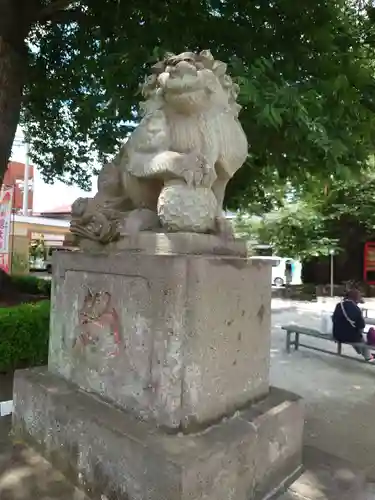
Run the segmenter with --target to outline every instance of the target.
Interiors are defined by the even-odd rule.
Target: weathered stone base
[[[273,388],[267,398],[198,434],[167,434],[148,423],[142,422],[93,395],[84,392],[44,369],[18,371],[15,376],[13,430],[15,439],[25,441],[38,450],[73,482],[82,488],[93,498],[99,500],[250,500],[264,498],[300,469],[303,426],[303,405],[298,396]]]
[[[162,255],[140,254],[130,251],[111,255],[90,255],[78,252],[57,252],[54,263],[48,368],[53,373],[77,385],[83,390],[94,393],[127,411],[173,431],[182,427],[187,431],[195,431],[268,394],[269,386],[271,312],[271,268],[269,260],[210,255]]]

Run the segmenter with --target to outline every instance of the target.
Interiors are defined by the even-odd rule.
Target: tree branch
[[[58,11],[47,18],[39,22],[45,23],[50,22],[57,24],[66,24],[74,22],[78,22],[85,17],[85,13],[78,9],[73,9],[67,10]]]
[[[70,14],[72,13],[77,14],[78,10],[65,10],[78,1],[76,0],[55,0],[45,7],[39,12],[38,19],[39,22],[45,22],[50,20],[53,21],[58,20],[58,17],[62,14]],[[69,20],[65,16],[65,21]]]

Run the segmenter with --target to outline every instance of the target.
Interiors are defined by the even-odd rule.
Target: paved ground
[[[0,417],[0,500],[88,500],[86,496],[76,489],[66,481],[64,477],[56,471],[44,460],[30,449],[25,449],[22,445],[11,446],[8,436],[10,431],[11,421],[10,417]],[[0,401],[8,400],[12,398],[12,376],[0,375]]]
[[[328,355],[303,349],[289,355],[285,353],[285,335],[279,327],[283,324],[293,322],[312,327],[319,327],[321,319],[320,312],[300,310],[298,311],[280,311],[273,315],[271,362],[271,383],[278,386],[295,392],[303,396],[306,406],[305,443],[358,464],[361,467],[366,467],[370,478],[375,480],[375,366],[362,364]],[[334,350],[334,344],[310,338],[310,343]],[[352,354],[352,349],[346,346],[345,353]]]
[[[280,328],[282,324],[295,322],[308,326],[319,327],[322,307],[329,309],[333,307],[333,303],[322,305],[310,303],[295,303],[276,300],[273,304],[271,363],[271,383],[303,395],[306,406],[305,444],[350,461],[367,474],[370,480],[375,481],[375,366],[362,364],[303,349],[290,355],[285,354],[285,335]],[[6,442],[6,433],[9,428],[9,419],[4,418],[0,420],[0,500],[33,500],[37,498],[43,500],[82,500],[83,496],[63,480],[60,475],[51,471],[44,461],[19,447],[10,452]],[[320,494],[318,477],[313,474],[309,476],[315,484],[319,496],[300,497],[292,490],[284,496],[284,500],[292,500],[304,498],[344,500],[343,496],[332,497],[325,493]],[[0,401],[11,397],[11,380],[0,376]],[[369,487],[367,495],[363,500],[375,500],[375,488]],[[329,343],[325,342],[325,348],[335,347]],[[317,345],[323,341],[311,339]],[[347,353],[352,354],[351,349],[347,348]],[[360,500],[354,496],[349,500]],[[373,307],[375,316],[375,302]]]
[[[302,474],[278,500],[374,500],[374,489],[367,483],[364,471],[347,461],[325,453],[315,448],[305,447],[304,454],[304,470]]]
[[[328,297],[326,298],[320,297],[315,301],[296,301],[287,299],[273,298],[272,301],[272,308],[274,312],[289,310],[299,310],[316,312],[323,311],[323,310],[333,312],[335,305],[342,299],[339,297]],[[368,298],[365,302],[361,307],[368,309],[368,317],[375,317],[375,298]]]
[[[50,466],[51,465],[30,449],[25,448],[21,445],[17,445],[10,449],[8,447],[4,449],[0,438],[0,500],[89,500],[83,493],[75,488],[66,481],[64,477]]]

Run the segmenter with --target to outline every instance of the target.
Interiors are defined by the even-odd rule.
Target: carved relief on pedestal
[[[111,304],[112,298],[110,293],[101,291],[97,292],[88,289],[78,316],[78,331],[75,339],[73,343],[73,349],[82,353],[88,350],[92,353],[99,352],[109,357],[116,357],[120,352],[121,343],[119,318],[115,309]]]

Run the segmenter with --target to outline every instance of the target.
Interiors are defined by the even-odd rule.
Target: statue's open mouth
[[[192,75],[188,74],[182,75],[177,75],[173,76],[168,73],[164,73],[159,76],[159,81],[161,86],[166,92],[171,93],[178,94],[189,93],[197,91],[202,89],[203,85],[198,75]]]

